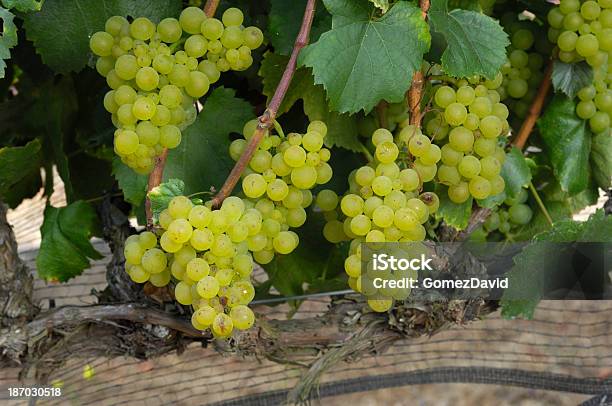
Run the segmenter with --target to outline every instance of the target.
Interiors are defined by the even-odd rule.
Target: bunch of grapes
[[[612,0],[589,0],[582,2],[578,0],[562,0],[558,7],[553,7],[549,12],[547,18],[550,25],[548,36],[552,43],[556,43],[559,49],[559,60],[568,63],[584,60],[595,69],[607,64],[609,53],[612,49]]]
[[[330,150],[323,147],[327,129],[325,122],[313,121],[309,125],[305,134],[291,133],[284,139],[277,135],[268,134],[262,141],[250,161],[249,166],[243,173],[242,188],[244,195],[253,202],[264,218],[263,231],[259,241],[251,247],[256,261],[261,264],[268,264],[274,257],[274,253],[288,254],[297,247],[299,240],[297,235],[288,228],[298,228],[304,224],[307,216],[305,210],[312,202],[313,198],[310,190],[317,185],[328,183],[333,174],[331,166],[327,163],[331,156]],[[234,160],[238,160],[256,130],[258,120],[252,120],[245,125],[243,133],[245,137],[233,141],[230,146],[230,155]]]
[[[528,196],[526,189],[521,189],[519,193],[513,198],[508,198],[504,201],[504,205],[499,207],[497,211],[492,212],[483,225],[484,229],[489,233],[496,231],[496,230],[505,235],[509,235],[514,229],[527,225],[531,220],[533,216],[533,212],[530,206],[526,204]]]
[[[323,122],[311,122],[305,135],[290,134],[285,142],[277,135],[266,136],[250,162],[250,168],[243,180],[243,191],[248,198],[228,197],[218,210],[211,210],[210,204],[194,205],[188,197],[180,196],[171,199],[168,208],[160,213],[157,235],[148,231],[128,238],[125,246],[126,270],[133,281],[140,283],[148,282],[161,288],[175,279],[174,296],[180,304],[193,306],[192,324],[199,330],[211,329],[215,337],[228,337],[235,328],[241,330],[250,328],[254,321],[253,313],[247,306],[254,298],[254,288],[249,279],[255,262],[268,264],[276,254],[289,254],[298,246],[299,236],[289,229],[300,227],[306,220],[305,208],[312,203],[311,187],[325,183],[331,178],[331,168],[326,162],[330,157],[330,151],[322,147],[327,128]],[[230,155],[237,160],[247,141],[241,138],[230,145]],[[255,120],[244,125],[247,138],[252,137],[257,122]],[[307,156],[299,166],[296,158],[295,146]],[[274,157],[268,152],[273,148],[278,151]],[[317,162],[310,154],[317,155]]]
[[[585,60],[594,69],[594,80],[592,84],[580,90],[578,94],[580,100],[576,109],[576,114],[581,118],[589,121],[590,128],[595,133],[609,132],[612,112],[612,90],[610,86],[612,82],[612,68],[610,64],[610,56],[612,52],[612,1],[608,0],[596,1],[562,0],[559,6],[551,9],[548,15],[549,28],[549,39],[557,44],[559,51],[559,60],[569,63]]]
[[[502,22],[506,22],[504,27],[511,37],[511,45],[508,49],[508,62],[502,66],[501,71],[503,75],[502,86],[497,89],[501,99],[518,118],[522,119],[527,115],[529,107],[536,95],[536,90],[539,86],[543,78],[544,55],[549,53],[547,40],[538,33],[538,29],[534,23],[514,21],[515,13],[510,13],[507,18],[502,17]]]
[[[385,129],[377,129],[372,136],[373,143],[376,147],[375,161],[352,172],[349,176],[350,190],[341,198],[332,190],[323,190],[317,195],[316,204],[324,213],[327,222],[323,230],[324,237],[332,243],[351,240],[349,257],[345,260],[345,270],[349,277],[349,285],[356,291],[362,292],[361,243],[423,241],[426,235],[426,231],[423,225],[437,209],[439,205],[439,198],[433,193],[418,194],[423,182],[432,180],[435,176],[436,164],[441,158],[440,148],[433,144],[428,137],[420,133],[416,127],[408,126],[399,134],[396,143],[391,132]],[[382,312],[388,310],[392,304],[392,298],[375,296],[367,301],[373,310]],[[416,158],[412,168],[407,167],[407,153]]]
[[[445,85],[438,88],[434,95],[435,105],[440,111],[426,125],[427,130],[441,142],[446,142],[441,149],[441,164],[437,170],[437,182],[448,186],[448,196],[454,203],[462,203],[468,200],[470,195],[477,199],[483,199],[502,192],[506,186],[504,180],[500,175],[501,167],[505,159],[504,149],[498,145],[500,140],[509,130],[508,118],[509,110],[500,100],[500,96],[497,90],[504,78],[500,72],[494,80],[488,80],[478,85],[472,85],[466,80],[461,80],[456,83],[456,87]],[[473,83],[479,79],[474,78]]]
[[[156,25],[147,18],[137,18],[131,22],[120,16],[113,16],[106,21],[105,31],[97,32],[90,38],[90,48],[97,57],[96,69],[106,80],[111,90],[104,97],[104,108],[112,114],[112,121],[117,129],[114,135],[114,149],[126,165],[143,174],[149,173],[154,166],[155,158],[161,154],[164,148],[173,149],[181,143],[181,131],[194,122],[197,114],[194,101],[207,93],[211,84],[219,80],[220,72],[231,70],[246,70],[252,63],[251,50],[258,48],[263,42],[263,33],[256,27],[242,28],[243,14],[239,9],[231,8],[222,15],[222,21],[206,17],[203,11],[195,7],[189,7],[182,12],[179,19],[167,18]]]

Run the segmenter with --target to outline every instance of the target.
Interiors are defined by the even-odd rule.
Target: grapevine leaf
[[[563,93],[570,98],[574,98],[578,91],[582,88],[592,83],[593,79],[593,69],[584,61],[576,63],[565,63],[555,59],[553,66],[552,77],[552,83],[555,91]]]
[[[387,12],[389,8],[389,0],[368,0],[373,3],[376,8],[380,9],[383,14]]]
[[[181,144],[175,149],[169,152],[164,172],[164,180],[173,178],[182,179],[185,183],[185,193],[190,194],[198,192],[209,191],[211,187],[220,188],[234,164],[228,153],[230,142],[230,133],[241,133],[245,123],[254,118],[251,106],[245,101],[236,97],[234,90],[221,87],[214,90],[208,97],[201,112],[194,123],[184,131]]]
[[[595,136],[592,141],[591,158],[591,167],[594,179],[602,189],[607,189],[611,187],[612,179],[612,137],[608,134],[603,133]]]
[[[153,216],[153,218],[156,222],[160,213],[167,208],[171,200],[175,197],[184,195],[185,183],[179,179],[169,179],[169,180],[150,190],[148,195],[151,205],[151,209]]]
[[[299,31],[307,0],[295,0],[291,1],[281,0],[272,0],[270,8],[268,28],[268,36],[273,46],[276,53],[284,55],[289,55],[293,48],[294,43]],[[328,31],[331,27],[331,16],[321,7],[317,7],[310,34],[310,38],[311,42],[316,42],[322,33]]]
[[[331,108],[342,113],[353,113],[363,110],[368,112],[382,99],[392,102],[400,102],[410,86],[414,71],[420,68],[422,57],[429,47],[430,39],[427,24],[421,19],[421,10],[409,3],[402,1],[395,4],[390,11],[377,20],[371,16],[372,6],[365,0],[357,0],[350,2],[343,0],[324,0],[325,5],[333,16],[331,30],[323,34],[317,42],[305,48],[300,56],[301,64],[312,68],[316,83],[325,87]]]
[[[606,216],[601,209],[590,217],[588,221],[582,223],[569,220],[559,222],[551,229],[536,236],[533,243],[525,247],[521,253],[513,258],[515,265],[509,273],[509,288],[505,291],[501,301],[502,315],[507,318],[514,317],[521,317],[531,318],[536,305],[543,296],[546,286],[550,286],[550,282],[554,277],[555,268],[550,266],[549,258],[558,258],[561,253],[558,245],[542,243],[547,241],[552,242],[612,242],[612,217]]]
[[[40,140],[36,139],[21,147],[8,147],[0,148],[0,196],[7,194],[13,186],[20,183],[34,172],[38,172],[41,165],[42,156],[41,151],[41,145]]]
[[[586,122],[578,117],[575,112],[575,102],[565,96],[555,95],[543,115],[537,123],[555,174],[563,190],[568,192],[572,195],[579,193],[587,187],[589,176],[589,159],[591,135]]]
[[[520,190],[528,185],[532,178],[531,171],[525,158],[519,149],[513,146],[512,149],[506,154],[506,158],[502,167],[501,175],[504,179],[506,185],[505,188],[506,195],[510,197],[515,197]]]
[[[506,61],[506,53],[505,49],[509,42],[507,35],[497,21],[487,16],[477,12],[459,9],[448,11],[447,0],[432,0],[429,12],[429,20],[433,31],[443,35],[447,42],[447,46],[441,57],[442,67],[447,74],[457,77],[466,77],[474,75],[481,75],[491,79],[498,73],[500,68]]]
[[[466,202],[459,204],[453,203],[448,196],[448,188],[441,185],[437,184],[434,192],[439,196],[440,202],[440,206],[436,213],[436,219],[441,219],[448,225],[460,230],[466,228],[469,222],[472,210],[472,204],[473,200],[471,196]]]
[[[2,0],[2,4],[5,8],[10,9],[14,8],[19,11],[24,13],[34,11],[38,11],[41,7],[41,1],[33,0]]]
[[[147,176],[138,174],[122,162],[118,157],[114,157],[112,164],[112,172],[120,187],[123,192],[126,201],[127,201],[135,206],[137,206],[145,199],[148,180]]]
[[[357,137],[357,121],[355,117],[335,112],[330,112],[327,103],[322,85],[315,85],[310,68],[300,68],[295,71],[294,77],[279,110],[279,114],[287,112],[298,100],[303,99],[304,105],[304,111],[308,116],[310,120],[320,120],[325,122],[328,128],[328,133],[325,139],[326,146],[330,147],[335,146],[342,147],[354,151],[360,151],[360,144]],[[264,55],[259,74],[263,79],[263,93],[267,96],[269,101],[272,97],[288,61],[288,57],[269,52]]]
[[[82,273],[82,271],[90,266],[89,259],[102,259],[102,255],[94,249],[89,240],[98,226],[96,212],[90,205],[83,201],[77,201],[68,206],[59,208],[47,206],[44,213],[44,220],[41,230],[42,237],[40,249],[36,262],[39,276],[46,280],[57,280],[63,282]]]
[[[103,30],[106,20],[112,15],[133,16],[145,16],[158,21],[162,18],[177,15],[181,10],[181,0],[157,0],[153,2],[142,0],[101,0],[97,1],[75,0],[54,0],[44,2],[39,13],[25,15],[25,26],[28,38],[34,42],[38,53],[42,56],[43,62],[59,73],[64,73],[81,70],[87,63],[90,57],[89,44],[89,37],[97,31]]]
[[[2,28],[0,32],[0,79],[4,78],[6,65],[5,59],[6,60],[10,59],[10,49],[17,45],[17,29],[14,23],[14,15],[6,9],[0,7],[0,19],[2,23],[0,26]]]

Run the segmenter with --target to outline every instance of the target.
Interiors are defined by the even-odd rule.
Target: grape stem
[[[148,194],[151,190],[160,185],[163,177],[163,173],[168,154],[168,149],[164,148],[161,155],[157,157],[155,166],[153,170],[149,176],[147,188],[147,197],[145,203],[145,211],[147,223],[147,229],[151,230],[154,226],[153,221],[153,215],[151,206],[151,202],[148,196]]]
[[[369,162],[374,162],[374,158],[366,146],[366,145],[361,142],[359,142],[361,150],[368,161]]]
[[[532,182],[529,183],[529,188],[535,199],[539,207],[547,221],[551,227],[554,225],[551,217],[547,209]]]
[[[309,40],[310,32],[315,11],[316,0],[308,0],[305,10],[301,27],[297,37],[288,63],[281,79],[267,108],[264,112],[258,119],[258,125],[254,134],[249,141],[243,153],[235,165],[222,187],[212,201],[212,207],[219,207],[225,198],[229,196],[238,182],[242,174],[267,131],[274,125],[276,115],[290,85],[296,69],[298,56],[301,50],[308,44]]]
[[[381,100],[377,106],[376,109],[377,118],[379,123],[379,128],[383,128],[388,129],[388,125],[387,112],[388,104],[385,100]]]
[[[419,69],[414,73],[411,86],[408,92],[408,104],[410,111],[410,124],[420,127],[422,122],[421,105],[423,89],[425,82],[423,72]],[[427,21],[427,13],[430,7],[430,0],[420,0],[419,3],[423,20]]]
[[[203,8],[204,11],[207,17],[213,17],[220,2],[220,0],[207,0]]]
[[[519,132],[513,142],[514,145],[520,149],[523,149],[543,108],[544,102],[551,86],[551,78],[553,66],[553,62],[551,58],[548,65],[543,79],[535,98],[530,106],[528,115],[522,125]]]
[[[164,148],[161,155],[157,159],[153,170],[149,176],[147,188],[147,195],[145,201],[145,210],[147,229],[151,230],[154,226],[153,221],[153,217],[150,200],[148,194],[151,190],[159,185],[163,178],[163,173],[167,158],[168,153],[168,149]],[[207,0],[203,8],[207,17],[213,17],[221,0]],[[181,45],[184,41],[180,41]]]

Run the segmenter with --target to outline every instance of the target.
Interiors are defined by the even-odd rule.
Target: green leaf
[[[18,38],[17,37],[17,29],[14,23],[14,15],[4,8],[0,7],[0,17],[2,30],[0,32],[0,79],[4,78],[6,65],[5,59],[6,60],[10,59],[10,49],[17,45]]]
[[[325,139],[326,146],[330,147],[337,146],[357,152],[361,148],[357,134],[357,121],[356,117],[329,111],[323,87],[319,85],[315,85],[311,70],[307,68],[300,68],[295,71],[294,77],[279,110],[279,114],[287,112],[298,100],[303,99],[304,105],[304,111],[311,121],[316,120],[324,121],[328,128],[328,133]],[[259,74],[263,79],[263,94],[267,96],[269,102],[279,82],[289,58],[268,51],[264,56]]]
[[[183,180],[185,184],[185,194],[207,191],[213,186],[218,190],[233,167],[234,163],[229,156],[230,133],[241,133],[245,123],[254,118],[251,106],[245,101],[236,97],[234,90],[221,87],[214,90],[208,97],[201,112],[194,123],[184,131],[181,144],[175,149],[169,152],[164,172],[164,180],[175,178]]]
[[[496,20],[477,12],[459,9],[448,11],[447,0],[432,0],[429,12],[429,20],[433,31],[442,34],[446,40],[447,46],[441,57],[442,67],[447,74],[457,77],[468,77],[474,75],[481,75],[492,79],[506,61],[506,47],[509,43],[508,36]]]
[[[552,77],[552,83],[555,91],[563,93],[570,98],[574,98],[579,90],[586,86],[590,85],[593,81],[593,69],[584,61],[573,63],[565,63],[555,59],[553,66]]]
[[[536,236],[533,243],[525,247],[522,252],[513,258],[515,265],[509,273],[509,288],[505,291],[501,301],[502,315],[507,318],[514,317],[532,317],[535,307],[544,294],[545,287],[550,285],[549,281],[554,279],[555,268],[550,265],[550,258],[556,258],[563,254],[557,245],[541,243],[545,241],[556,242],[612,242],[612,217],[604,215],[603,210],[599,210],[584,223],[568,220],[556,223],[554,228]]]
[[[148,182],[148,177],[145,175],[141,175],[136,173],[121,161],[118,157],[114,157],[112,164],[112,173],[117,181],[124,195],[126,201],[127,201],[137,207],[142,202],[146,195],[146,191]]]
[[[460,230],[461,230],[467,227],[472,211],[472,204],[473,200],[471,196],[466,202],[459,204],[453,203],[448,196],[448,188],[437,183],[435,187],[435,192],[438,196],[440,200],[440,205],[435,215],[436,219],[441,219],[448,225]]]
[[[158,21],[162,18],[176,16],[181,10],[181,0],[157,0],[153,2],[142,0],[98,0],[94,1],[84,0],[53,0],[44,2],[40,12],[26,15],[25,24],[28,39],[34,42],[37,52],[42,56],[43,62],[59,73],[64,73],[81,70],[87,63],[91,54],[89,50],[89,37],[97,31],[103,30],[106,20],[112,15],[133,16],[145,16]]]
[[[10,9],[14,8],[19,11],[22,12],[38,11],[41,7],[42,1],[32,0],[2,0],[2,4],[5,8]]]
[[[380,9],[383,14],[387,12],[389,8],[389,0],[368,0],[373,3],[376,8]]]
[[[575,102],[564,96],[556,95],[548,106],[544,114],[538,121],[538,126],[555,174],[563,190],[573,195],[582,191],[588,186],[589,172],[589,161],[591,134],[587,127],[587,123],[575,114]]]
[[[64,282],[82,273],[82,271],[90,266],[89,259],[100,259],[104,257],[91,246],[90,240],[97,226],[97,217],[93,208],[88,204],[82,201],[77,201],[68,206],[59,208],[47,206],[44,213],[44,220],[41,230],[42,237],[40,249],[36,262],[39,276],[46,280],[57,280]]]
[[[612,186],[612,138],[609,133],[601,133],[592,138],[591,153],[591,167],[593,176],[599,187],[606,190]]]
[[[292,52],[293,46],[300,28],[307,0],[295,0],[291,1],[281,0],[271,0],[268,24],[268,36],[274,48],[275,53],[284,55],[288,55]],[[331,27],[331,16],[325,11],[323,7],[317,7],[310,34],[310,42],[316,42],[322,33],[328,31]]]
[[[506,155],[506,159],[502,167],[501,175],[504,179],[506,185],[505,188],[506,195],[510,197],[515,197],[520,190],[528,185],[532,178],[531,171],[525,158],[519,149],[515,147],[513,147]]]
[[[160,213],[167,208],[172,199],[177,196],[183,196],[184,194],[185,185],[183,181],[179,179],[170,179],[149,191],[148,195],[151,205],[151,209],[153,216],[153,218],[156,222]]]
[[[41,145],[40,140],[36,139],[21,147],[8,147],[0,148],[0,196],[7,194],[14,185],[19,183],[34,172],[38,172],[41,165],[42,156],[41,151]]]
[[[323,84],[327,92],[330,107],[335,111],[354,113],[362,110],[369,112],[382,98],[392,103],[401,101],[410,86],[413,73],[421,67],[422,56],[429,49],[430,39],[427,24],[422,20],[420,9],[409,3],[402,1],[395,4],[390,11],[379,19],[374,19],[371,15],[372,6],[365,0],[357,0],[350,2],[343,0],[325,0],[324,2],[333,17],[331,30],[323,34],[317,42],[305,48],[300,55],[300,63],[312,68],[316,84]]]

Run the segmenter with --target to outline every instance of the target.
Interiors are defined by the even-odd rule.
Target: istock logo
[[[426,270],[433,271],[430,265],[432,258],[427,258],[424,254],[420,254],[420,258],[396,258],[395,256],[386,254],[372,254],[373,266],[373,270],[377,270],[384,271],[389,270],[394,271],[419,270],[424,271]]]

